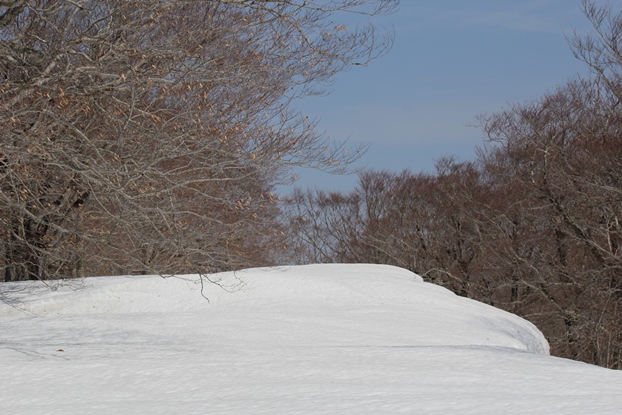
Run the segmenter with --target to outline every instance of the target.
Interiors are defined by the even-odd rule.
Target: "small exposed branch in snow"
[[[205,298],[210,304],[210,301],[208,297],[204,294],[204,278],[205,278],[212,283],[212,281],[208,278],[206,274],[198,274],[199,276],[199,280],[201,287],[201,288],[200,292],[202,297]]]

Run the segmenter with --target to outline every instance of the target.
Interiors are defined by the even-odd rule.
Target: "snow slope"
[[[32,283],[4,284],[0,290],[12,290],[11,300],[0,305],[0,366],[4,381],[0,391],[0,414],[412,414],[622,414],[622,373],[549,356],[547,342],[533,325],[513,315],[455,295],[443,288],[422,282],[419,276],[395,267],[372,265],[314,265],[252,270],[208,276],[221,284],[203,284],[203,295],[198,277],[124,277],[92,278],[51,291]]]

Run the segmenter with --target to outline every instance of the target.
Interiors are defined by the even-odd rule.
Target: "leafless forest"
[[[489,140],[473,162],[458,162],[450,158],[438,162],[435,174],[396,173],[381,171],[362,172],[357,189],[346,194],[299,190],[290,199],[287,207],[295,257],[298,262],[372,262],[392,264],[409,269],[461,295],[485,302],[520,315],[535,323],[549,339],[553,354],[622,370],[622,105],[622,14],[584,2],[584,12],[595,28],[591,35],[570,40],[574,53],[590,67],[593,75],[587,79],[573,79],[536,101],[518,105],[478,120]]]
[[[340,173],[357,154],[316,131],[313,122],[296,112],[292,102],[306,95],[321,93],[335,74],[355,64],[365,64],[389,50],[393,35],[368,24],[349,29],[330,20],[347,12],[368,18],[394,10],[397,0],[279,1],[211,0],[73,0],[0,1],[0,7],[0,274],[5,281],[135,273],[208,272],[271,264],[283,256],[285,240],[273,186],[291,180],[292,166],[308,166]]]
[[[294,166],[308,166],[342,174],[363,149],[350,149],[316,130],[314,122],[296,111],[296,99],[323,92],[337,73],[380,57],[391,48],[391,34],[369,24],[354,28],[338,23],[343,13],[368,17],[393,11],[399,0],[269,1],[223,0],[205,1],[183,0],[0,0],[0,281],[45,280],[89,275],[202,273],[284,263],[337,262],[387,263],[407,268],[457,293],[514,312],[534,322],[547,335],[553,354],[613,368],[622,369],[622,41],[622,13],[583,1],[584,13],[593,26],[592,34],[568,39],[574,52],[591,70],[591,77],[571,79],[542,97],[478,119],[489,140],[474,161],[440,160],[434,174],[363,171],[356,189],[346,194],[298,190],[281,201],[274,191],[276,185],[290,182]]]

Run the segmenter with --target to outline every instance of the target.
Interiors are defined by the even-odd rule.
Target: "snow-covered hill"
[[[533,325],[513,315],[455,295],[443,288],[422,282],[419,276],[395,267],[371,265],[314,265],[250,270],[208,276],[221,284],[200,283],[197,276],[174,277],[123,277],[91,278],[52,291],[33,283],[5,284],[0,290],[11,290],[10,302],[0,304],[0,364],[4,381],[0,391],[0,414],[385,414],[618,414],[622,412],[622,373],[549,356],[547,342]]]

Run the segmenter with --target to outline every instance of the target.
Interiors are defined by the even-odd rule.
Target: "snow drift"
[[[153,276],[92,278],[62,286],[55,291],[30,283],[4,284],[3,288],[13,293],[0,307],[0,362],[6,381],[0,392],[0,414],[257,414],[261,413],[358,414],[410,413],[425,414],[620,413],[622,373],[548,356],[548,344],[538,329],[524,319],[480,303],[459,297],[400,268],[375,265],[312,265],[308,266],[256,269],[207,276],[214,284],[194,276],[162,278]]]

